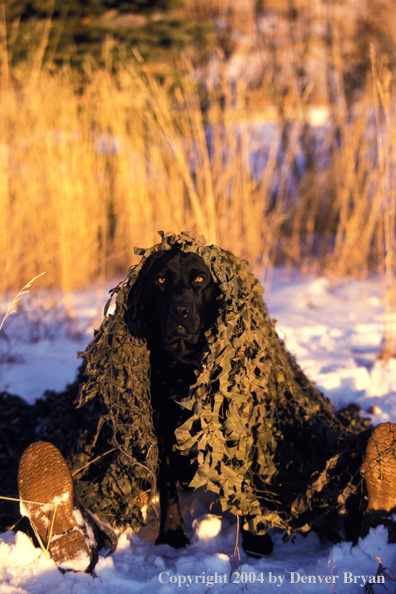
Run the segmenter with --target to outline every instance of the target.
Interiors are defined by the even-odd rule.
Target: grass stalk
[[[109,46],[105,51],[102,66],[88,60],[79,74],[66,66],[56,69],[44,61],[54,52],[50,13],[45,21],[41,41],[27,61],[10,70],[10,58],[5,41],[5,0],[0,1],[0,250],[0,292],[17,289],[25,278],[34,278],[39,268],[47,269],[46,285],[69,291],[123,272],[136,261],[132,247],[150,245],[157,240],[157,230],[191,231],[248,259],[261,277],[276,264],[286,264],[303,270],[322,271],[342,279],[351,274],[363,277],[382,267],[386,281],[386,352],[395,352],[393,321],[395,302],[395,191],[393,187],[395,160],[394,92],[391,73],[373,62],[371,78],[358,98],[351,102],[344,85],[346,67],[342,55],[342,37],[334,23],[327,59],[331,91],[325,107],[330,115],[321,129],[310,125],[314,81],[305,81],[300,61],[308,46],[295,50],[297,37],[291,32],[288,49],[291,59],[280,68],[276,46],[272,62],[267,63],[262,83],[253,88],[243,80],[233,81],[224,69],[216,80],[204,82],[190,62],[182,59],[177,72],[158,78],[139,55],[114,67]]]

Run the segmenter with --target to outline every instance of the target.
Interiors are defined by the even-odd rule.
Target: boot
[[[21,502],[20,507],[21,514],[29,519],[36,536],[45,553],[50,556],[61,570],[69,570],[85,572],[91,572],[95,565],[98,558],[99,538],[99,530],[94,521],[94,517],[78,503],[74,490],[73,480],[65,460],[57,448],[50,443],[41,441],[32,444],[24,452],[19,463],[18,476],[18,485]]]
[[[365,533],[367,533],[370,527],[375,527],[381,524],[388,528],[389,542],[396,542],[396,523],[392,520],[392,516],[396,511],[396,424],[390,423],[384,423],[376,427],[368,441],[363,464],[363,472],[367,491],[368,501],[365,516]]]

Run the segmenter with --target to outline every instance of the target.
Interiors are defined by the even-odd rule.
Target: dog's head
[[[142,278],[137,297],[138,303],[137,311],[145,325],[145,334],[151,349],[163,348],[177,360],[186,362],[198,355],[201,349],[205,331],[215,320],[217,312],[216,298],[219,292],[209,269],[197,253],[188,253],[175,249],[169,251],[153,253],[140,274]]]

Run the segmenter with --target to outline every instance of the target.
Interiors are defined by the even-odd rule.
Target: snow
[[[291,594],[349,593],[365,592],[365,584],[375,581],[380,561],[386,569],[384,585],[374,585],[374,592],[395,591],[396,545],[387,544],[387,531],[380,525],[354,548],[348,542],[334,545],[312,533],[283,544],[281,532],[271,531],[275,551],[269,558],[251,559],[242,550],[234,557],[237,524],[233,517],[219,517],[218,510],[210,509],[210,496],[199,493],[183,494],[181,501],[190,545],[179,551],[166,545],[154,546],[152,534],[127,532],[121,533],[117,550],[112,556],[102,549],[93,575],[73,572],[62,573],[23,533],[0,533],[0,593],[5,594],[89,594],[97,591],[103,594],[171,594],[187,592],[198,594],[227,592],[231,594],[245,590],[249,593],[276,592]],[[304,277],[276,269],[264,295],[271,314],[277,321],[278,331],[306,373],[338,407],[354,402],[358,403],[375,424],[386,421],[396,421],[396,360],[392,359],[385,365],[378,357],[384,332],[385,316],[382,284],[377,278],[365,281],[353,280],[337,285],[322,277]],[[22,396],[30,403],[39,398],[46,389],[61,390],[74,379],[79,362],[75,357],[91,340],[93,327],[98,327],[108,290],[118,282],[113,280],[105,289],[98,286],[69,296],[66,303],[62,296],[36,294],[34,288],[15,314],[6,320],[0,339],[0,389]],[[0,298],[0,320],[10,301],[8,296]]]
[[[57,506],[65,502],[69,499],[70,495],[70,494],[69,490],[65,491],[65,492],[58,496],[53,497],[51,501],[50,502],[52,506]]]

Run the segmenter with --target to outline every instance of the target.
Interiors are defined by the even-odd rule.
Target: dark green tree
[[[100,59],[104,43],[107,38],[114,40],[115,57],[120,46],[127,49],[121,55],[136,47],[146,59],[161,59],[170,53],[179,51],[188,47],[196,47],[207,44],[210,38],[211,23],[194,21],[175,14],[174,10],[182,6],[181,0],[132,0],[128,2],[117,0],[32,0],[6,0],[6,16],[9,48],[14,63],[27,56],[34,46],[43,41],[43,35],[47,35],[45,57],[60,62],[80,63],[85,55],[90,54],[96,59]],[[48,25],[47,31],[44,26],[47,21]]]

